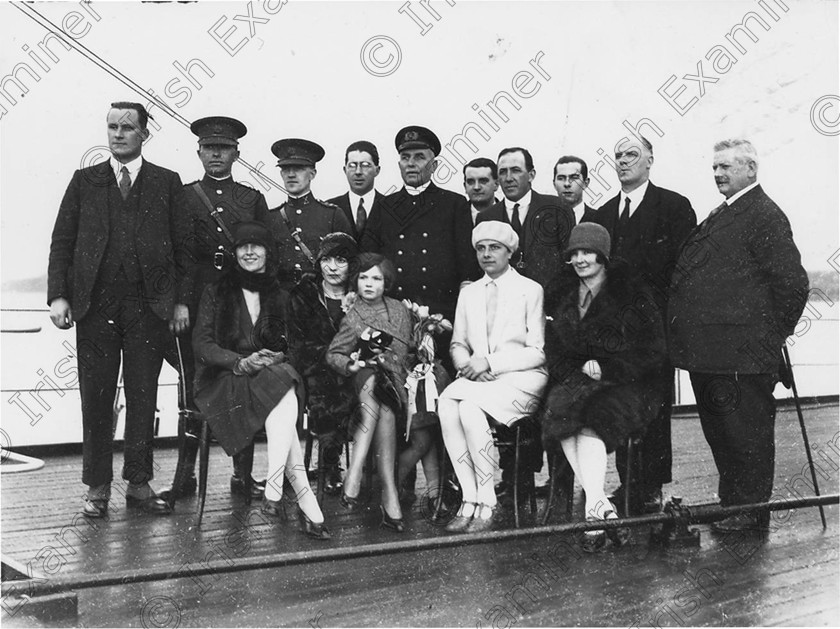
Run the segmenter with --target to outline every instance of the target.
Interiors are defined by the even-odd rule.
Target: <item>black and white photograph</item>
[[[7,627],[493,627],[838,626],[840,619],[840,6],[835,0],[305,0],[167,1],[0,1],[0,485],[1,623]]]

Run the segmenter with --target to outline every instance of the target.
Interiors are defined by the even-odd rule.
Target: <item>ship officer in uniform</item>
[[[315,165],[326,155],[324,149],[316,143],[302,139],[289,138],[279,140],[272,145],[271,151],[277,157],[288,198],[287,202],[269,211],[268,225],[278,249],[279,271],[278,277],[283,288],[290,291],[305,273],[314,273],[315,256],[324,236],[333,232],[353,233],[353,227],[341,208],[331,203],[316,199],[311,192],[311,183],[317,173]]]
[[[185,211],[191,229],[185,237],[192,263],[187,275],[187,291],[190,325],[197,321],[199,301],[206,286],[216,282],[230,265],[235,264],[231,234],[236,224],[242,221],[256,221],[267,223],[268,209],[264,196],[259,191],[234,181],[231,174],[232,165],[239,156],[238,142],[247,132],[246,126],[238,120],[222,116],[213,116],[197,120],[189,127],[198,138],[197,154],[202,163],[205,173],[203,178],[184,186]],[[179,422],[179,457],[172,488],[160,495],[171,501],[195,493],[196,481],[194,472],[200,423],[188,412],[187,419]],[[250,450],[234,458],[234,475],[231,480],[231,490],[236,493],[258,493],[262,488],[253,483],[249,484],[251,466],[246,462],[253,459],[253,445]],[[192,390],[195,369],[190,333],[180,336],[181,357],[185,374],[181,384],[186,388],[187,409],[194,409]],[[174,343],[165,358],[177,371],[178,367],[177,348]],[[244,476],[241,468],[248,468]]]

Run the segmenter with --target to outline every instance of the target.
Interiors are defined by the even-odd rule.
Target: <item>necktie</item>
[[[361,197],[356,211],[356,217],[355,222],[357,234],[361,234],[364,229],[367,217],[366,212],[364,206],[364,199]]]
[[[627,225],[629,223],[630,215],[630,200],[628,196],[625,200],[625,205],[619,219],[619,235],[623,237],[626,231]]]
[[[498,302],[498,288],[494,281],[492,281],[487,284],[486,293],[486,306],[487,334],[488,342],[494,326]]]
[[[579,307],[580,313],[581,318],[586,314],[593,298],[591,290],[587,290],[581,302]]]
[[[517,234],[521,239],[522,224],[520,219],[519,210],[520,207],[518,203],[513,206],[512,215],[511,225]]]
[[[127,169],[124,165],[121,169],[121,177],[119,183],[119,188],[123,199],[126,200],[130,191],[131,187],[131,180]]]

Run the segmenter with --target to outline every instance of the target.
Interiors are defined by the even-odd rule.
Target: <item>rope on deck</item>
[[[674,511],[602,521],[585,521],[527,528],[460,534],[356,546],[210,561],[192,566],[186,574],[175,568],[147,568],[136,570],[127,570],[104,574],[67,576],[41,577],[32,582],[25,580],[2,583],[2,595],[13,594],[19,589],[31,596],[82,589],[114,586],[253,570],[311,564],[327,561],[345,560],[497,542],[587,531],[661,524],[689,524],[708,523],[739,514],[756,511],[777,511],[840,503],[840,494],[778,500],[768,503],[757,503],[724,507],[717,505],[686,506]]]

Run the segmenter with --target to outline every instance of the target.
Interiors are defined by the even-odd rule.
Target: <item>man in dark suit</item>
[[[471,243],[472,224],[467,201],[456,193],[438,188],[431,180],[441,147],[439,139],[432,131],[423,127],[410,126],[400,130],[395,139],[395,146],[400,155],[399,166],[404,185],[401,190],[386,197],[371,213],[361,243],[363,250],[384,254],[396,265],[397,277],[393,291],[396,298],[406,298],[429,307],[431,313],[441,313],[452,322],[461,283],[480,278],[481,273]],[[449,365],[448,339],[438,338],[437,343],[439,356]]]
[[[624,258],[649,290],[661,312],[665,312],[671,275],[683,244],[696,223],[696,217],[688,199],[672,191],[657,187],[649,181],[650,169],[654,161],[652,144],[645,138],[640,136],[630,139],[624,138],[615,148],[615,167],[621,186],[620,193],[605,203],[597,212],[595,221],[608,229],[612,240],[611,256]],[[663,402],[656,417],[652,421],[640,443],[641,470],[634,472],[632,504],[632,511],[658,511],[662,506],[662,485],[672,481],[671,416],[673,393],[674,369],[668,364],[661,375]],[[612,493],[612,498],[620,502],[623,497],[627,454],[626,447],[616,449],[616,465],[623,484]]]
[[[689,370],[701,423],[720,475],[718,493],[722,507],[769,501],[774,483],[774,431],[775,413],[774,386],[777,381],[781,347],[793,332],[808,300],[808,279],[795,244],[788,219],[757,182],[758,157],[754,148],[748,140],[734,139],[716,143],[713,166],[715,182],[726,200],[689,236],[671,280],[669,314],[670,352],[674,365]],[[748,530],[765,533],[769,525],[769,511],[732,516],[711,526],[714,533]]]
[[[279,270],[278,276],[284,289],[291,290],[304,273],[314,271],[315,257],[323,237],[332,232],[353,233],[352,223],[337,205],[314,198],[310,184],[317,174],[316,165],[325,155],[324,149],[316,143],[305,139],[289,138],[276,141],[271,148],[273,154],[277,157],[288,198],[287,202],[269,210],[268,225],[278,250]]]
[[[138,103],[114,102],[106,118],[111,157],[109,161],[76,171],[61,202],[52,237],[48,273],[48,300],[52,322],[62,330],[76,325],[79,374],[83,424],[83,481],[88,487],[82,514],[89,517],[106,517],[111,493],[113,436],[113,407],[121,359],[123,364],[126,403],[124,477],[128,482],[126,505],[159,515],[172,512],[168,504],[156,496],[149,484],[153,476],[153,433],[159,374],[170,333],[181,333],[189,327],[189,315],[183,279],[188,262],[183,246],[188,229],[184,220],[182,183],[177,174],[141,159],[142,142],[148,137],[146,109]]]
[[[480,213],[488,210],[496,204],[495,192],[498,188],[498,175],[496,163],[487,158],[481,157],[472,160],[465,165],[463,169],[465,194],[470,203],[470,209],[473,226],[475,225]]]
[[[264,196],[257,190],[234,181],[232,177],[232,167],[239,155],[238,140],[247,134],[247,127],[237,119],[221,116],[211,116],[194,121],[190,128],[198,138],[197,154],[205,171],[203,179],[184,185],[184,207],[180,210],[186,214],[189,226],[188,248],[192,262],[186,284],[186,296],[191,325],[196,321],[199,301],[206,286],[217,281],[225,270],[235,263],[231,236],[234,225],[243,221],[267,222],[268,209]],[[170,501],[195,493],[196,483],[194,472],[201,423],[190,413],[195,409],[192,393],[195,370],[190,328],[180,338],[180,361],[174,340],[165,359],[177,370],[183,365],[181,386],[184,390],[187,413],[183,413],[179,421],[179,455],[172,486],[159,495]],[[234,493],[259,495],[265,484],[249,482],[253,450],[252,446],[234,455],[234,474],[231,480],[231,489]]]
[[[584,159],[571,155],[560,156],[554,167],[554,175],[553,184],[559,198],[561,207],[565,210],[570,208],[574,216],[574,225],[584,222],[593,222],[598,212],[583,202],[583,194],[589,184],[588,169]]]
[[[560,199],[533,191],[532,184],[536,174],[531,154],[527,149],[519,147],[504,148],[499,154],[497,167],[499,180],[505,199],[478,215],[477,222],[492,220],[510,223],[519,236],[520,248],[510,261],[519,273],[537,282],[545,289],[549,283],[560,271],[564,262],[562,255],[575,222],[574,213],[569,205],[564,206]],[[513,452],[504,448],[499,451],[499,461],[502,472],[502,481],[496,488],[499,499],[507,499],[513,496]],[[538,472],[542,469],[543,448],[536,440],[529,440],[531,445],[523,450],[522,455],[529,471]],[[565,472],[560,480],[561,486],[568,490],[569,480],[574,481],[569,472]]]
[[[574,215],[571,209],[562,207],[557,197],[540,194],[532,190],[532,182],[536,174],[531,154],[525,148],[514,147],[501,150],[498,159],[498,175],[505,199],[479,215],[477,221],[495,220],[510,223],[519,236],[520,248],[512,262],[519,273],[536,281],[544,288],[559,271],[564,263],[561,255],[574,223]]]
[[[328,200],[328,202],[341,208],[353,228],[352,235],[356,241],[360,242],[362,236],[369,217],[374,207],[380,203],[384,196],[374,189],[375,179],[380,172],[379,155],[376,146],[370,142],[362,140],[353,143],[346,148],[344,170],[350,189],[347,193]]]

